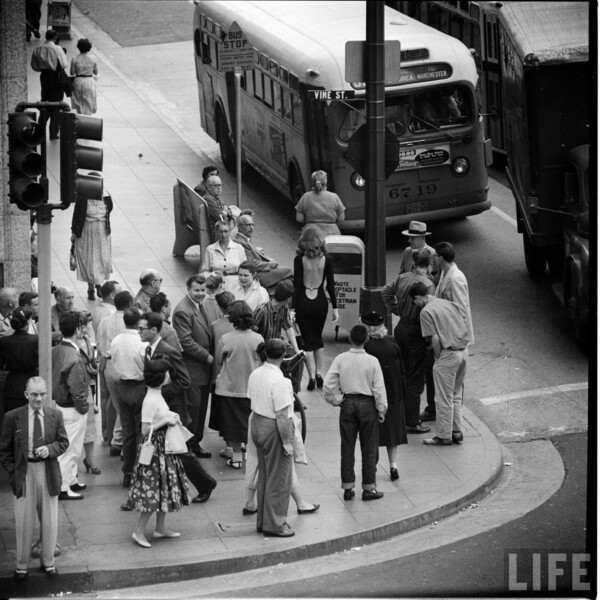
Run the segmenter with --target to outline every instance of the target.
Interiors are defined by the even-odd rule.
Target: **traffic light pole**
[[[377,311],[385,316],[385,309],[381,295],[381,290],[385,284],[386,272],[386,242],[384,193],[385,171],[385,79],[384,50],[385,46],[384,33],[384,0],[372,0],[366,3],[365,81],[366,85],[367,169],[366,175],[365,210],[366,253],[365,260],[365,286],[361,288],[361,312]]]
[[[45,380],[50,391],[52,388],[52,376],[51,353],[52,343],[51,320],[51,226],[53,209],[62,209],[61,204],[54,204],[44,203],[35,209],[38,228],[38,296],[39,300],[38,317],[38,336],[39,376]],[[21,102],[16,105],[16,112],[20,112],[30,108],[40,110],[40,115],[44,112],[70,110],[70,106],[65,102],[47,102],[29,103]],[[45,135],[41,147],[44,164],[46,165],[46,141]],[[46,168],[44,165],[44,170],[40,180],[41,184],[48,187]],[[48,401],[51,405],[55,404],[49,394]]]

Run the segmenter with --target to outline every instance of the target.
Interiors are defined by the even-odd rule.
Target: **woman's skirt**
[[[211,409],[211,416],[209,427],[218,431],[222,438],[229,442],[246,443],[248,438],[248,420],[251,413],[251,404],[249,398],[233,397],[213,394]]]
[[[77,280],[89,283],[100,284],[109,279],[112,272],[112,262],[111,241],[110,236],[106,236],[106,226],[104,220],[100,221],[91,221],[85,223],[81,237],[75,239],[75,252],[77,272]]]
[[[181,506],[190,504],[190,497],[183,467],[178,455],[165,453],[165,443],[166,427],[152,433],[152,441],[155,445],[155,450],[149,465],[141,465],[138,461],[141,444],[139,446],[129,491],[128,505],[130,509],[142,512],[173,512],[179,510]],[[148,438],[145,436],[144,441]]]
[[[73,89],[71,98],[71,102],[73,110],[80,114],[87,115],[94,115],[97,111],[97,89],[95,77],[75,77],[73,81]]]

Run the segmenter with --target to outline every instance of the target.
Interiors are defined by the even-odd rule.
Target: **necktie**
[[[151,346],[147,346],[145,353],[146,359],[148,362],[149,360],[150,362],[152,353]]]
[[[40,416],[39,411],[35,410],[34,413],[33,441],[33,450],[35,454],[35,449],[44,445],[43,442],[42,429]]]

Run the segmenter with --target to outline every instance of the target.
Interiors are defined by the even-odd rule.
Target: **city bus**
[[[219,70],[222,42],[233,23],[237,23],[253,51],[253,68],[242,71],[240,100],[242,159],[295,204],[310,185],[311,173],[320,169],[328,172],[328,189],[338,194],[347,208],[341,228],[345,233],[365,229],[365,178],[348,161],[349,140],[366,122],[366,83],[345,81],[345,42],[366,40],[366,3],[357,1],[309,2],[196,1],[193,37],[202,129],[218,142],[226,169],[235,171],[234,125],[235,121],[235,81],[233,73]],[[385,87],[385,124],[399,142],[398,167],[385,181],[386,226],[402,226],[413,220],[433,221],[472,216],[489,208],[487,167],[491,162],[491,143],[485,139],[476,93],[477,71],[472,55],[463,43],[385,6],[385,39],[401,41],[400,72]]]
[[[504,129],[504,110],[501,89],[501,62],[500,43],[498,31],[498,14],[503,6],[512,3],[505,1],[442,1],[386,0],[386,4],[406,15],[460,40],[469,48],[473,49],[480,76],[479,88],[481,104],[481,111],[484,117],[485,135],[491,139],[493,151],[505,156],[508,146]]]

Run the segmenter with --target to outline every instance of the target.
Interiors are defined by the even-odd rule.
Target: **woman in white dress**
[[[79,114],[88,115],[92,115],[96,113],[97,109],[97,96],[96,81],[98,73],[98,69],[96,61],[93,57],[89,55],[92,45],[89,40],[85,38],[80,38],[77,43],[77,47],[80,52],[80,54],[71,60],[70,75],[74,78],[71,99],[72,108]]]

